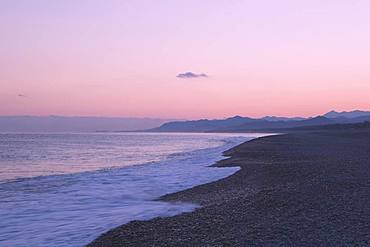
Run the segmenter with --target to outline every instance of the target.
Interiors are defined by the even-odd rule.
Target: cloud
[[[201,77],[209,77],[206,74],[202,73],[203,74],[198,74],[191,72],[184,72],[186,73],[181,73],[176,76],[178,78],[185,79],[189,79]]]

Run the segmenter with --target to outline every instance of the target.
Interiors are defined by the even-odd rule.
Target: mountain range
[[[243,132],[263,130],[273,130],[304,127],[309,126],[316,126],[336,124],[343,124],[360,123],[370,121],[370,111],[363,111],[355,110],[357,111],[345,112],[341,112],[331,111],[323,115],[309,118],[304,118],[296,117],[292,118],[271,116],[260,118],[254,118],[235,116],[230,118],[210,120],[206,119],[187,121],[178,121],[165,123],[159,127],[147,130],[151,132]]]
[[[356,110],[347,112],[345,111],[341,112],[331,111],[323,115],[324,117],[331,118],[352,118],[363,117],[370,116],[370,111],[365,111]]]
[[[250,132],[297,128],[300,129],[309,126],[318,126],[338,124],[344,124],[361,123],[366,121],[370,121],[370,111],[362,111],[356,110],[348,112],[341,112],[331,111],[321,116],[308,118],[294,117],[267,116],[260,118],[255,118],[236,116],[224,119],[216,119],[210,120],[206,119],[187,121],[141,118],[93,117],[76,117],[54,116],[0,116],[0,132],[91,132],[102,131],[115,132],[138,131],[143,130],[149,132]]]

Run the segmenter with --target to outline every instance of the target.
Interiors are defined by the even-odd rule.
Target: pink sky
[[[337,110],[370,109],[370,0],[278,0],[244,1],[232,0],[136,1],[66,0],[62,1],[38,0],[1,0],[0,5],[0,115],[72,115],[180,118],[212,118],[239,115],[256,117],[265,115],[304,116],[317,115],[333,109]],[[175,76],[188,71],[208,74],[209,78],[180,79]]]

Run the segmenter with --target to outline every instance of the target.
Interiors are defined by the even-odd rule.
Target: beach
[[[180,214],[172,217],[156,218],[146,221],[133,221],[106,232],[87,246],[370,246],[370,240],[370,132],[366,130],[356,130],[346,129],[290,133],[258,138],[244,143],[225,152],[226,159],[213,165],[218,167],[239,166],[240,170],[234,174],[223,179],[179,192],[162,196],[159,200],[175,202],[192,202],[203,206],[192,212]]]
[[[147,220],[157,217],[167,217],[190,211],[199,206],[192,203],[170,203],[156,199],[164,195],[180,191],[227,177],[237,171],[238,167],[213,168],[208,166],[223,158],[222,152],[257,136],[255,135],[226,134],[136,133],[68,133],[14,134],[0,134],[0,214],[0,246],[24,247],[22,246],[55,247],[84,246],[105,232],[133,220]]]

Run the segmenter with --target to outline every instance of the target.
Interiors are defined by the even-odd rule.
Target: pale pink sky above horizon
[[[67,0],[61,1],[39,0],[1,0],[0,5],[0,115],[32,115],[105,116],[178,118],[215,118],[239,115],[256,117],[267,115],[298,116],[311,116],[321,114],[333,109],[337,110],[370,109],[370,1],[360,0],[269,0],[253,1],[225,0],[185,1],[97,0]],[[207,78],[180,79],[175,76],[188,71],[208,74]]]

